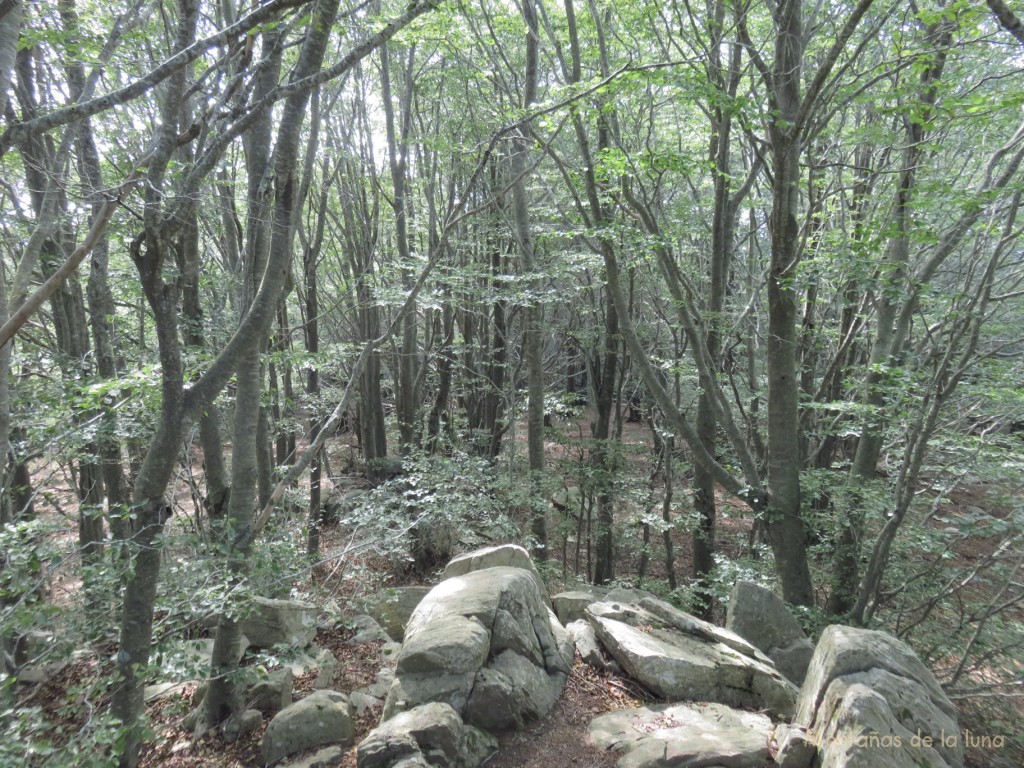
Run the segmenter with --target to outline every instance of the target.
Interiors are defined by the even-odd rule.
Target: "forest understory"
[[[434,583],[438,573],[416,574],[409,558],[396,568],[394,549],[385,546],[337,556],[351,550],[356,530],[342,521],[324,531],[321,561],[275,575],[292,585],[291,593],[330,609],[314,643],[330,651],[339,663],[331,688],[345,692],[371,683],[382,664],[379,643],[348,645],[353,633],[345,621],[360,613],[365,600],[391,587]],[[585,768],[614,768],[616,757],[590,746],[585,733],[590,720],[600,713],[659,701],[637,682],[586,666],[578,656],[562,699],[548,716],[529,725],[524,732],[499,734],[501,748],[486,764],[487,768],[550,768],[553,764]],[[38,713],[25,766],[46,763],[46,749],[58,754],[94,726],[92,719],[109,705],[108,689],[117,644],[113,640],[76,649],[43,684],[18,685],[15,707]],[[173,692],[146,705],[150,734],[140,754],[145,768],[254,768],[261,765],[260,740],[269,718],[256,731],[231,744],[212,733],[198,738],[182,723],[193,708],[198,681],[165,677],[151,681],[181,683]],[[1010,768],[1024,763],[1024,742],[1018,731],[1024,709],[1021,697],[990,697],[985,693],[955,697],[963,729],[977,735],[977,743],[965,742],[967,768]],[[61,484],[53,465],[41,464],[34,474],[37,487],[47,487],[44,516],[53,522],[51,546],[66,557],[44,573],[45,599],[58,610],[78,610],[83,598],[76,568],[74,488]],[[684,587],[670,595],[660,546],[652,545],[645,582],[637,579],[643,548],[642,529],[634,523],[617,534],[617,584],[648,589],[677,601],[686,594],[692,563],[690,534],[681,526],[672,530],[677,575]],[[770,551],[763,545],[751,550],[751,511],[719,491],[718,547],[722,560],[734,569],[719,585],[727,589],[731,578],[752,578],[771,584]],[[999,520],[1009,513],[1005,505],[993,501],[993,488],[979,485],[964,487],[938,506],[930,525],[981,511]],[[188,516],[192,498],[186,483],[174,495],[179,508],[167,532],[166,561],[195,555],[194,520]],[[586,554],[578,563],[572,546],[555,547],[544,571],[552,594],[586,583]],[[949,565],[966,571],[990,558],[1002,543],[996,537],[978,536],[961,540]],[[637,471],[650,473],[653,452],[647,424],[626,423],[622,442],[633,447],[629,458]],[[585,413],[549,432],[548,459],[557,464],[582,447],[572,436],[587,419]],[[161,616],[171,625],[159,642],[204,637],[203,627],[185,614]],[[354,470],[358,448],[353,437],[345,434],[329,444],[330,465]],[[377,724],[380,712],[376,707],[357,717],[353,747],[346,750],[338,768],[355,768],[355,744]],[[299,515],[284,521],[274,538],[291,538],[297,550],[305,539],[304,521]],[[983,687],[1019,673],[1019,669],[977,669],[968,684]],[[523,542],[530,522],[521,510],[511,515],[505,540]],[[312,692],[316,669],[295,680],[295,700]],[[278,662],[272,655],[247,653],[240,665],[262,665],[271,670]],[[936,657],[930,663],[941,681],[960,659]],[[197,454],[187,474],[191,483],[202,481],[202,456]],[[335,477],[339,484],[367,485],[359,474]],[[983,745],[981,735],[1004,735],[1005,746]],[[992,598],[981,585],[968,598],[983,602]],[[817,613],[807,629],[820,631],[828,619]],[[1008,619],[1024,622],[1024,605],[1011,609]],[[723,625],[725,605],[716,601],[713,619]],[[491,542],[486,535],[465,538],[472,546]],[[560,510],[552,506],[551,529],[558,530]],[[56,637],[54,647],[67,648],[74,638]],[[925,631],[942,633],[941,619]],[[473,547],[457,542],[450,554]],[[85,766],[101,756],[83,754]],[[51,665],[54,656],[48,653],[39,662]],[[907,638],[920,649],[916,635]],[[486,531],[486,521],[475,520]]]

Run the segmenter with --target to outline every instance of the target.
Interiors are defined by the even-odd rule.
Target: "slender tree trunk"
[[[531,531],[535,557],[545,561],[548,557],[547,503],[544,497],[544,473],[545,465],[544,440],[543,308],[538,302],[532,302],[525,311],[524,346],[528,380],[527,437]],[[526,184],[526,177],[529,166],[529,139],[525,132],[519,131],[510,162],[512,178],[512,212],[516,238],[519,246],[522,274],[531,276],[537,268],[529,211],[529,196]],[[535,101],[538,75],[538,45],[536,12],[533,0],[524,0],[522,9],[526,30],[526,66],[524,74],[523,104],[526,109]]]

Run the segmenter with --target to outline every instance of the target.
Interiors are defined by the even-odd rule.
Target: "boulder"
[[[366,644],[375,642],[386,643],[392,642],[392,638],[372,616],[363,614],[356,616],[348,622],[355,635],[346,642],[350,645]]]
[[[916,681],[924,688],[932,702],[955,722],[957,715],[956,710],[931,672],[905,643],[883,632],[832,624],[824,630],[817,646],[798,700],[795,722],[812,728],[814,724],[814,714],[822,702],[827,686],[836,678],[877,668],[886,670],[899,677]]]
[[[959,735],[955,709],[930,671],[904,643],[883,632],[834,625],[826,628],[812,658],[805,683],[800,692],[794,724],[812,732],[819,746],[813,765],[819,768],[874,766],[881,768],[901,768],[905,766],[931,766],[935,768],[963,768],[963,747]]]
[[[589,738],[598,747],[623,752],[618,768],[696,768],[706,766],[719,766],[723,768],[760,768],[769,761],[768,743],[772,730],[771,720],[763,715],[735,710],[720,704],[707,704],[675,704],[622,710],[608,713],[593,719],[588,730]]]
[[[297,648],[306,648],[311,644],[315,636],[317,626],[316,609],[313,605],[300,601],[275,599],[256,597],[253,601],[253,611],[239,622],[241,631],[248,639],[251,645],[258,648],[269,648],[280,645],[286,645]]]
[[[572,641],[545,606],[535,571],[503,566],[476,570],[441,582],[421,602],[411,616],[382,715],[385,721],[399,713],[430,702],[444,702],[468,723],[492,729],[518,727],[527,720],[545,715],[561,693],[572,665]]]
[[[846,685],[837,679],[830,687],[827,707],[831,715],[818,735],[819,751],[814,765],[820,768],[952,768],[934,747],[934,742],[915,741],[915,734],[903,727],[893,712],[884,696],[861,684]]]
[[[596,603],[587,608],[586,615],[602,645],[629,675],[662,697],[672,701],[695,700],[766,710],[786,718],[792,713],[797,694],[797,688],[776,671],[772,662],[739,637],[656,600],[645,598],[636,606]]]
[[[464,725],[457,713],[447,704],[432,703],[422,705],[401,713],[377,727],[360,743],[357,752],[357,768],[410,768],[414,766],[449,766],[453,768],[475,768],[485,761],[497,748],[497,740],[473,726]]]
[[[551,599],[553,609],[561,623],[567,627],[570,623],[584,619],[584,611],[590,605],[596,602],[600,602],[607,590],[596,587],[591,588],[574,590],[564,592],[554,595]]]
[[[785,604],[775,593],[753,582],[742,580],[736,582],[730,593],[725,627],[750,642],[774,661],[778,670],[797,685],[802,683],[815,647]]]
[[[414,586],[388,589],[368,602],[366,608],[368,614],[374,618],[391,638],[400,641],[404,638],[405,628],[413,611],[425,595],[430,591],[430,587]]]
[[[397,762],[416,755],[422,755],[429,764],[450,765],[455,762],[461,742],[463,724],[461,719],[451,706],[441,703],[428,703],[398,714],[375,729],[359,744],[357,752],[357,765],[361,768],[389,768]]]
[[[261,743],[261,751],[264,762],[270,764],[301,750],[328,744],[351,744],[354,730],[351,705],[346,695],[337,691],[321,690],[314,693],[282,710],[270,721]]]
[[[264,714],[272,714],[282,710],[289,706],[292,702],[294,676],[291,669],[287,667],[270,672],[266,678],[257,681],[251,685],[247,693],[247,703],[254,709]]]
[[[260,711],[253,709],[248,709],[231,716],[224,722],[221,729],[225,742],[232,743],[255,731],[262,723],[263,715]]]
[[[513,544],[505,544],[480,549],[459,555],[452,559],[446,567],[442,575],[443,580],[494,567],[505,567],[518,568],[528,571],[535,577],[539,592],[545,604],[550,605],[547,589],[530,555],[523,547]]]

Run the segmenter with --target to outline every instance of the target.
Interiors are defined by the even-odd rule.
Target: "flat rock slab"
[[[597,747],[623,752],[618,768],[702,768],[706,766],[719,766],[723,768],[761,768],[769,759],[768,744],[773,727],[769,718],[763,715],[735,710],[721,704],[674,704],[617,711],[594,718],[588,730],[590,739]]]
[[[726,631],[716,628],[713,634],[702,625],[694,625],[694,631],[683,630],[681,621],[668,622],[639,606],[628,607],[598,603],[587,608],[587,617],[602,645],[629,675],[657,694],[671,701],[691,700],[713,702],[734,706],[768,710],[784,717],[792,714],[797,694],[797,688],[777,672],[771,662],[750,647],[751,657],[737,650],[736,643],[725,644]]]

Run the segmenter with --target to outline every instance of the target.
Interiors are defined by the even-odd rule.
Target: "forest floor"
[[[587,743],[587,724],[598,714],[657,700],[634,681],[595,670],[577,659],[564,695],[550,715],[519,733],[499,734],[500,750],[486,762],[486,768],[551,768],[558,765],[579,768],[613,768],[615,757]],[[153,735],[143,751],[143,768],[255,768],[262,765],[258,746],[269,719],[256,731],[231,745],[213,737],[197,738],[181,724],[193,706],[194,684],[185,684],[179,691],[147,706]],[[112,642],[79,655],[43,684],[19,687],[17,707],[38,707],[56,748],[80,730],[91,726],[93,716],[107,706],[104,696],[83,698],[83,691],[97,689],[97,682],[110,677],[114,647]],[[415,579],[395,572],[392,563],[367,558],[357,566],[358,578],[353,578],[353,564],[316,574],[316,594],[338,605],[358,605],[359,598],[385,586],[415,583]],[[333,688],[346,692],[371,683],[382,664],[378,645],[348,645],[352,632],[341,623],[319,629],[316,644],[332,651],[338,662]],[[993,725],[1016,729],[1024,719],[1024,706],[1012,706],[983,697],[960,700],[961,726],[977,733],[991,732]],[[743,504],[721,497],[717,545],[727,556],[738,558],[747,552],[751,520]],[[969,748],[966,753],[968,768],[1007,768],[1024,765],[1024,751]],[[624,436],[628,461],[650,461],[650,434],[645,424],[627,424]],[[986,490],[980,488],[963,490],[946,505],[942,514],[952,518],[960,508],[973,509],[986,504]],[[555,571],[553,591],[573,584],[573,573],[587,568],[573,552],[562,553],[561,580]],[[677,573],[687,573],[690,563],[689,537],[678,530],[673,533]],[[985,558],[999,543],[988,539],[972,539],[957,556],[970,560]],[[639,531],[634,546],[627,546],[617,566],[627,579],[639,572]],[[74,496],[69,483],[65,493],[51,483],[59,513],[71,524]],[[70,600],[80,585],[72,576],[52,585],[49,597],[59,601]],[[546,445],[552,463],[573,460],[574,447],[553,440]],[[375,726],[380,710],[370,710],[356,721],[355,745]],[[654,557],[647,565],[647,582],[665,581],[665,562]],[[344,532],[336,529],[325,534],[324,552],[345,548]],[[295,680],[296,699],[312,690],[313,674]],[[354,746],[344,754],[340,768],[356,768]],[[582,419],[562,427],[562,434],[584,433]],[[341,444],[334,466],[340,466],[349,450]],[[75,533],[69,524],[66,538],[73,547]],[[178,502],[190,503],[184,490]],[[651,543],[660,551],[660,540]]]

